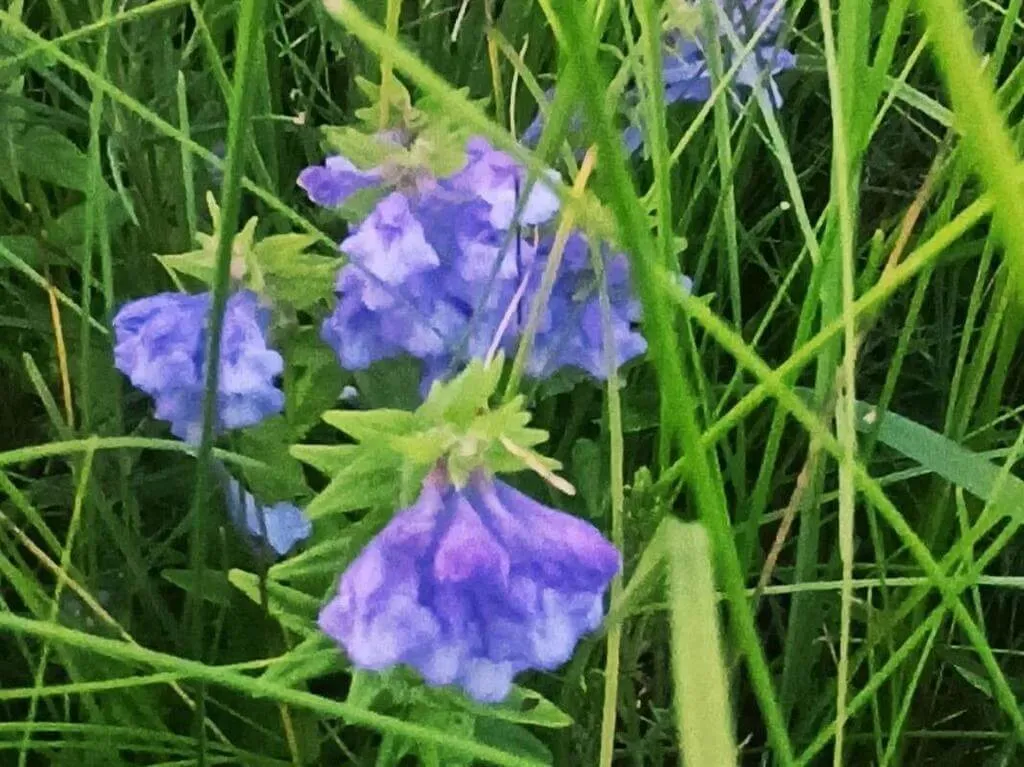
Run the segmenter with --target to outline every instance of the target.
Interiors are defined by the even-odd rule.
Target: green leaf
[[[316,626],[316,616],[321,605],[318,600],[298,590],[267,579],[266,583],[268,612],[284,626],[297,633],[307,637],[320,635]],[[259,576],[239,569],[232,569],[228,574],[229,582],[256,604],[262,606],[263,600]]]
[[[414,410],[422,403],[420,392],[421,362],[410,357],[401,358],[374,363],[367,371],[357,371],[353,375],[359,394],[360,405],[367,410],[387,407]]]
[[[343,666],[341,654],[333,640],[321,633],[316,633],[305,638],[287,653],[285,657],[267,668],[261,677],[266,681],[290,687],[294,687],[304,682],[333,672],[342,670]]]
[[[496,391],[502,372],[502,360],[500,356],[487,365],[480,360],[473,360],[465,370],[449,382],[437,381],[433,383],[424,403],[417,412],[424,422],[435,424],[449,423],[466,429],[476,415],[487,408],[487,403]]]
[[[464,696],[451,693],[451,698],[456,704],[477,715],[483,717],[553,729],[559,729],[571,726],[574,720],[553,703],[535,691],[515,685],[507,698],[499,704],[482,705]]]
[[[525,728],[512,722],[489,718],[478,718],[475,725],[474,734],[477,741],[532,760],[549,765],[553,763],[553,756],[548,748],[535,736]]]
[[[465,129],[453,129],[452,125],[444,121],[430,122],[417,137],[412,146],[410,152],[413,164],[429,168],[437,177],[447,177],[461,169],[466,163],[466,152],[465,145],[470,132]]]
[[[357,441],[362,442],[387,439],[388,436],[409,434],[416,428],[418,420],[415,414],[406,411],[394,409],[378,409],[374,410],[337,410],[325,412],[322,417],[326,423],[344,432]]]
[[[0,245],[5,247],[27,264],[37,269],[41,267],[41,259],[42,255],[38,241],[35,237],[24,235],[6,235],[0,237]],[[9,265],[9,261],[3,260],[0,264],[0,269]]]
[[[410,719],[447,732],[457,733],[465,737],[472,737],[475,724],[474,718],[456,710],[436,708],[424,705],[412,706],[408,714]],[[419,756],[424,767],[469,767],[476,761],[470,757],[458,756],[444,751],[435,744],[414,741],[410,743],[412,750]]]
[[[214,253],[204,249],[198,249],[186,253],[166,255],[157,255],[156,257],[164,267],[176,273],[192,277],[207,285],[212,284],[214,276],[215,266]]]
[[[26,176],[64,188],[85,192],[89,189],[87,154],[62,134],[50,128],[39,125],[33,125],[14,138],[20,171]]]
[[[604,506],[606,483],[604,479],[604,464],[602,460],[600,447],[596,442],[582,437],[574,445],[572,451],[572,467],[575,486],[586,506],[588,516],[593,519],[599,518],[602,513]]]
[[[309,491],[299,461],[290,453],[291,428],[283,416],[274,416],[253,427],[242,431],[238,437],[238,451],[257,460],[263,464],[259,467],[247,466],[243,469],[249,489],[262,503],[289,500],[308,495]]]
[[[341,471],[351,463],[357,452],[362,449],[357,445],[315,445],[295,444],[289,450],[293,457],[314,468],[325,475],[332,476]]]
[[[19,107],[0,103],[0,187],[8,192],[18,204],[24,204],[25,200],[21,183],[18,159],[18,145],[16,140],[19,128],[25,119],[24,110]],[[17,77],[4,86],[4,96],[11,98],[21,96],[25,77]]]
[[[360,708],[369,708],[381,693],[388,689],[390,672],[372,672],[355,669],[351,675],[351,681],[346,701],[347,702]]]
[[[336,404],[343,385],[344,376],[337,363],[335,355],[319,338],[314,329],[310,328],[289,335],[287,342],[282,350],[286,358],[286,369],[294,371],[294,375],[285,377],[286,413],[291,429],[293,441],[300,439],[314,426],[320,422],[322,413]]]
[[[876,424],[875,407],[857,402],[857,429],[868,432],[877,427],[878,440],[951,483],[962,488],[978,498],[1000,507],[1007,516],[1017,516],[1024,513],[1024,481],[1012,474],[1005,478],[998,496],[994,497],[1001,470],[998,466],[950,439],[918,423],[890,411],[885,414],[880,424]]]
[[[393,438],[389,444],[402,455],[405,460],[417,465],[431,465],[435,463],[451,450],[459,440],[452,430],[444,427],[438,427],[433,429]]]
[[[365,169],[375,168],[389,162],[406,163],[403,159],[408,157],[408,150],[393,143],[382,141],[373,134],[364,133],[350,126],[328,126],[323,129],[324,141],[328,151],[342,155],[358,168]]]
[[[387,448],[373,447],[360,450],[349,465],[337,474],[323,491],[315,497],[306,509],[307,516],[314,520],[321,517],[380,506],[394,506],[400,492],[401,470],[401,459],[397,454]]]
[[[50,223],[46,230],[46,237],[52,242],[59,243],[68,250],[75,251],[76,247],[83,243],[84,238],[87,203],[83,202],[69,207]],[[107,188],[102,186],[102,193],[106,198],[108,231],[114,233],[127,222],[128,217],[116,194]],[[73,253],[73,258],[80,259],[80,253]]]
[[[326,575],[331,580],[353,560],[361,550],[384,526],[393,514],[393,507],[381,506],[369,512],[355,524],[346,525],[342,531],[329,534],[327,538],[316,543],[299,553],[273,565],[268,572],[275,581],[294,581],[309,577]]]
[[[200,595],[203,600],[219,605],[228,605],[234,592],[224,572],[212,570],[205,570],[203,580],[203,588]],[[197,593],[195,574],[192,570],[178,569],[166,569],[161,572],[162,578],[189,593]]]
[[[314,236],[295,234],[281,234],[267,237],[259,241],[253,248],[253,258],[264,279],[266,291],[275,301],[285,302],[299,310],[306,309],[333,295],[335,275],[342,262],[342,258],[327,258],[306,252],[317,240]]]

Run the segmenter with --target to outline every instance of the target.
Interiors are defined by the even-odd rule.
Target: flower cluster
[[[402,663],[416,668],[429,685],[456,684],[480,701],[498,701],[507,696],[514,675],[526,669],[554,669],[568,660],[580,636],[597,628],[603,616],[603,593],[620,566],[619,552],[588,523],[544,506],[480,471],[471,476],[466,488],[455,488],[440,468],[426,479],[420,496],[413,506],[399,512],[342,575],[336,596],[322,610],[319,622],[323,631],[340,643],[356,666],[377,671]]]
[[[544,228],[557,214],[560,202],[550,186],[559,180],[556,171],[533,184],[526,198],[528,172],[509,155],[493,148],[485,139],[469,139],[464,167],[441,179],[424,172],[399,174],[384,166],[361,171],[340,155],[303,171],[299,182],[314,203],[335,206],[362,189],[379,185],[384,196],[339,246],[350,260],[337,277],[339,299],[335,311],[324,323],[321,334],[347,369],[363,369],[377,361],[407,354],[423,361],[424,386],[493,349],[511,352],[522,333],[554,240]],[[543,376],[565,367],[578,367],[601,379],[605,376],[597,281],[585,237],[575,233],[554,285],[527,369],[532,375]],[[610,255],[604,247],[599,250],[609,276],[619,365],[644,351],[644,339],[633,329],[639,314],[628,288],[628,270],[624,256]],[[565,330],[582,324],[588,331],[577,335]]]
[[[778,44],[784,16],[784,0],[713,0],[718,34],[721,39],[725,71],[737,67],[732,82],[734,95],[763,85],[767,90],[770,103],[778,109],[784,101],[775,76],[796,66],[796,55]],[[707,35],[702,30],[700,0],[673,0],[666,30],[663,37],[662,72],[665,104],[706,101],[712,95],[713,83],[706,51]],[[629,123],[623,134],[624,146],[628,153],[636,153],[643,141],[642,117],[639,113],[639,91],[631,90],[624,99],[623,110]],[[538,114],[522,136],[522,142],[533,147],[539,140],[544,124],[543,112]],[[572,117],[569,128],[570,137],[582,132],[582,116],[577,112]],[[749,54],[739,58],[756,35],[757,39]],[[544,97],[550,103],[554,94],[549,91]],[[757,36],[760,28],[766,24],[763,34]]]
[[[763,80],[776,107],[781,106],[782,97],[774,77],[796,65],[795,55],[777,44],[784,17],[782,6],[785,0],[717,0],[715,7],[718,13],[717,26],[721,38],[726,71],[736,65],[736,60],[754,38],[759,29],[767,23],[764,33],[757,40],[751,53],[739,61],[733,85],[753,89]],[[705,53],[706,44],[703,33],[692,34],[680,28],[673,28],[666,34],[663,67],[666,103],[681,101],[704,101],[710,97],[712,90],[711,76]]]
[[[716,26],[720,38],[725,72],[737,67],[731,83],[734,93],[753,90],[763,83],[767,89],[770,102],[776,109],[782,105],[782,95],[775,78],[779,74],[796,66],[796,57],[777,43],[783,20],[783,0],[715,0]],[[662,67],[665,104],[671,104],[683,101],[706,101],[712,95],[713,83],[706,50],[707,36],[699,21],[695,24],[670,27],[664,36]],[[642,130],[640,118],[634,105],[630,125],[623,134],[628,152],[635,152],[642,144]],[[699,8],[683,0],[677,0],[677,17],[684,19],[699,19]],[[766,22],[764,33],[758,37],[751,52],[740,59],[743,52]],[[629,100],[636,104],[638,97],[634,92]]]
[[[172,434],[194,444],[200,440],[206,365],[207,330],[211,304],[211,294],[163,293],[126,303],[114,317],[116,367],[129,377],[133,385],[153,397],[156,405],[156,417],[170,422]],[[220,344],[220,356],[215,424],[217,431],[254,425],[283,409],[285,395],[274,385],[283,368],[282,356],[267,345],[269,314],[252,291],[239,291],[228,298]]]

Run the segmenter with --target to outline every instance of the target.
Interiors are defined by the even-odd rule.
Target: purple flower
[[[364,171],[357,169],[346,157],[336,155],[327,158],[324,164],[307,167],[300,173],[297,183],[305,191],[312,202],[325,207],[337,207],[343,204],[350,196],[363,189],[378,186],[382,183],[382,175],[379,169]]]
[[[467,160],[462,169],[446,179],[423,177],[384,197],[341,245],[350,262],[340,271],[336,285],[339,297],[334,313],[323,322],[320,337],[334,349],[342,365],[349,370],[361,370],[378,361],[406,354],[423,361],[422,389],[426,392],[434,379],[454,372],[471,358],[483,358],[492,348],[512,354],[526,324],[527,310],[538,290],[552,238],[537,239],[541,232],[510,228],[529,174],[510,155],[496,150],[484,139],[476,136],[467,143]],[[561,367],[574,366],[603,379],[606,373],[594,275],[584,239],[580,235],[570,239],[570,250],[581,250],[583,258],[568,257],[558,277],[541,339],[526,369],[533,375],[548,375]],[[645,342],[632,328],[639,316],[629,292],[628,270],[619,268],[613,293],[613,322],[620,362],[644,352]],[[543,183],[537,183],[524,203],[519,223],[533,227],[548,221],[558,212],[559,200]]]
[[[518,200],[526,192],[527,172],[512,156],[493,148],[487,140],[481,137],[472,137],[467,144],[467,165],[449,180],[452,187],[472,194],[487,202],[490,207],[489,218],[491,224],[498,230],[508,229],[512,225]],[[524,206],[518,223],[536,225],[548,221],[557,213],[560,204],[557,196],[541,178],[534,183]],[[550,182],[558,182],[560,177],[556,170],[548,170],[547,175]]]
[[[795,58],[791,52],[777,46],[777,42],[784,16],[783,9],[776,10],[776,6],[784,5],[785,0],[716,0],[719,27],[726,69],[731,68],[741,51],[733,44],[726,30],[731,27],[742,46],[746,46],[773,12],[772,20],[750,54],[743,59],[737,71],[733,84],[753,88],[764,78],[767,84],[773,105],[781,106],[782,98],[774,79],[775,75],[795,66]],[[700,35],[693,37],[680,30],[673,30],[666,37],[666,53],[663,63],[667,102],[672,103],[679,100],[705,100],[711,96],[711,79],[704,51],[705,42]]]
[[[520,137],[521,144],[530,147],[536,147],[540,140],[545,124],[545,116],[543,110],[538,110],[537,115]],[[571,114],[568,122],[567,131],[569,140],[574,144],[580,139],[584,129],[584,120],[582,110],[576,109]],[[550,106],[554,99],[555,89],[549,89],[544,95],[546,106]]]
[[[608,368],[606,359],[598,277],[591,265],[591,243],[581,234],[577,233],[570,236],[566,244],[560,271],[555,283],[527,365],[527,373],[536,378],[544,378],[563,368],[577,368],[600,380],[607,378]],[[646,341],[634,327],[640,318],[640,306],[631,293],[628,262],[624,254],[611,254],[606,246],[600,248],[610,306],[610,321],[613,338],[616,368],[646,352]],[[552,243],[547,240],[539,249],[545,259]]]
[[[323,324],[320,336],[335,350],[344,368],[360,370],[379,360],[408,354],[425,362],[424,387],[450,367],[456,358],[485,355],[535,249],[516,233],[496,230],[488,221],[490,208],[485,202],[452,189],[438,186],[414,197],[395,193],[381,201],[377,208],[341,246],[352,259],[340,272],[337,283],[339,299],[334,312]],[[514,328],[503,337],[512,340]]]
[[[369,216],[356,231],[341,243],[341,250],[371,274],[389,285],[397,285],[415,274],[431,270],[440,264],[438,255],[426,240],[423,228],[412,212],[408,198],[403,193],[393,192],[380,201]]]
[[[116,367],[128,376],[133,385],[154,398],[157,418],[171,422],[171,433],[191,443],[198,442],[201,432],[207,334],[211,302],[209,292],[196,295],[165,293],[130,302],[122,307],[114,319]],[[283,409],[284,395],[273,383],[284,367],[281,355],[267,346],[266,336],[270,315],[253,292],[241,291],[228,298],[221,341],[217,399],[216,431],[253,425]]]
[[[481,472],[473,474],[466,488],[456,489],[441,469],[428,476],[416,504],[399,512],[359,555],[341,577],[336,596],[320,611],[319,626],[343,647],[355,667],[379,671],[402,663],[416,668],[429,685],[457,685],[476,700],[498,702],[508,695],[514,675],[528,669],[554,670],[568,660],[581,636],[597,628],[603,617],[603,593],[620,566],[619,552],[588,523],[544,506]]]
[[[796,57],[777,43],[784,13],[774,9],[786,0],[715,0],[726,72],[732,68],[741,52],[732,42],[726,30],[726,25],[731,26],[742,47],[746,46],[771,13],[775,13],[773,19],[750,53],[741,60],[732,82],[733,88],[752,89],[764,82],[771,104],[778,109],[782,104],[782,95],[775,78],[779,74],[796,66]],[[706,36],[699,32],[695,35],[681,29],[673,29],[665,35],[662,65],[665,103],[671,104],[683,101],[706,101],[712,94],[712,78],[706,55]],[[634,91],[630,96],[632,117],[623,139],[628,150],[633,153],[642,144],[642,130],[637,109],[638,96]]]
[[[292,504],[283,502],[267,506],[261,504],[233,478],[225,470],[222,474],[227,475],[225,493],[229,514],[238,529],[256,539],[264,541],[278,556],[283,556],[290,552],[297,544],[307,539],[312,531],[312,524],[300,509]]]

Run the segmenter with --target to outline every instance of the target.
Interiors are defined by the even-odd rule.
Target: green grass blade
[[[713,568],[707,536],[702,526],[670,520],[664,532],[669,574],[668,586],[672,636],[672,660],[676,706],[676,723],[686,764],[708,767],[729,767],[738,763],[728,693],[728,677],[719,637],[718,606],[713,580]]]

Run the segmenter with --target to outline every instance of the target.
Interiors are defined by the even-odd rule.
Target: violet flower
[[[162,293],[124,304],[114,318],[116,367],[128,376],[134,386],[154,397],[157,419],[169,421],[173,435],[194,444],[200,440],[206,365],[207,330],[211,305],[211,294]],[[221,339],[215,428],[217,432],[254,425],[283,409],[285,396],[274,384],[283,369],[283,357],[267,345],[269,313],[252,291],[240,291],[228,297]]]
[[[554,285],[526,369],[533,378],[546,378],[562,368],[573,368],[585,371],[598,380],[607,379],[608,367],[605,353],[604,330],[600,302],[600,286],[592,265],[591,244],[583,234],[575,233],[567,240],[558,277]],[[631,292],[628,261],[624,253],[612,254],[605,245],[599,250],[603,262],[605,285],[609,295],[610,313],[616,368],[644,353],[647,347],[645,339],[636,329],[641,316],[640,305]],[[546,258],[553,242],[549,241],[541,245],[542,258]]]
[[[338,155],[327,157],[323,165],[308,166],[300,173],[297,183],[307,194],[312,202],[325,207],[339,207],[352,195],[361,190],[382,184],[382,173],[379,168],[363,171],[357,168],[345,157]]]
[[[399,512],[359,555],[341,577],[337,594],[320,612],[319,627],[343,647],[356,668],[380,671],[401,664],[415,668],[430,686],[457,685],[478,701],[495,702],[508,696],[514,675],[529,669],[553,670],[568,660],[581,636],[598,628],[603,616],[603,594],[620,567],[620,553],[589,523],[547,507],[478,470],[463,489],[453,486],[441,468],[426,478],[420,496],[412,506]]]
[[[509,230],[527,174],[509,155],[493,149],[484,139],[471,139],[466,166],[452,177],[389,194],[340,246],[351,260],[339,273],[337,284],[339,299],[334,312],[323,323],[320,337],[334,349],[344,368],[361,370],[378,361],[406,354],[423,361],[423,392],[436,379],[453,372],[470,359],[484,357],[492,347],[511,355],[525,328],[530,305],[536,297],[554,237],[531,238],[518,230]],[[602,380],[607,373],[595,275],[590,265],[589,245],[581,234],[572,235],[526,372],[543,378],[564,367],[576,367]],[[625,257],[610,255],[604,247],[618,365],[643,353],[647,345],[636,330],[640,308],[631,295]],[[536,184],[524,205],[521,220],[538,226],[556,214],[559,201],[544,185]]]

